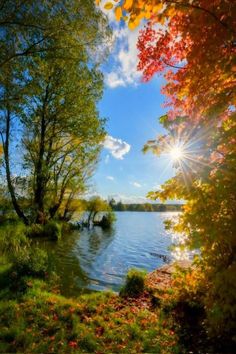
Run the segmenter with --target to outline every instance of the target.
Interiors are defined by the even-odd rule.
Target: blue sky
[[[136,68],[137,62],[137,54],[136,43],[138,34],[138,30],[131,32],[125,27],[113,22],[112,12],[108,14],[114,30],[114,43],[112,52],[108,61],[103,68],[105,79],[105,89],[103,98],[99,104],[100,116],[108,118],[107,127],[108,136],[105,142],[99,165],[92,182],[91,193],[97,193],[105,198],[112,196],[125,202],[143,202],[148,191],[156,189],[166,180],[172,176],[174,172],[167,157],[159,157],[155,156],[150,153],[142,154],[142,148],[147,140],[155,138],[157,134],[165,132],[157,119],[166,112],[161,106],[165,98],[160,92],[163,81],[162,77],[157,77],[148,83],[141,83],[141,77]]]

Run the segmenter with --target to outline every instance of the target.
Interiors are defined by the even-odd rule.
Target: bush
[[[28,247],[30,243],[26,236],[26,227],[24,224],[20,223],[16,223],[12,224],[6,224],[0,228],[0,248],[2,253],[5,254],[12,254],[16,253],[20,250],[25,247]]]
[[[38,248],[33,248],[30,240],[26,235],[30,231],[22,223],[16,223],[12,225],[8,224],[0,228],[0,249],[2,254],[1,259],[4,259],[6,263],[6,270],[2,269],[2,275],[0,281],[1,285],[9,287],[14,291],[24,292],[27,288],[25,278],[29,276],[40,277],[44,277],[48,269],[48,256],[46,252]]]
[[[45,236],[49,237],[52,240],[59,240],[61,237],[61,225],[54,221],[49,221],[44,227],[44,232]]]
[[[116,216],[115,216],[114,212],[108,212],[107,214],[103,216],[101,221],[99,223],[99,227],[100,225],[103,229],[110,228],[115,221],[116,220]]]
[[[35,248],[31,249],[25,247],[20,250],[15,254],[11,256],[11,260],[13,264],[13,273],[14,273],[16,277],[27,276],[39,276],[41,277],[45,275],[48,269],[48,257],[47,253],[39,248]]]
[[[234,345],[236,345],[236,335],[235,337],[236,329],[236,262],[229,267],[213,275],[213,279],[210,279],[209,288],[204,300],[205,307],[207,315],[207,319],[208,329],[212,337],[221,337],[225,336],[229,340],[234,341]]]
[[[61,234],[62,226],[58,223],[52,220],[53,221],[49,221],[48,223],[44,225],[38,224],[34,224],[27,228],[27,236],[31,238],[44,237],[46,237],[52,240],[57,240],[61,238]]]
[[[44,236],[44,226],[40,224],[33,224],[27,228],[27,236],[31,238],[35,238]]]
[[[67,222],[63,221],[59,221],[61,222],[58,224],[61,229],[61,233],[64,234],[70,233],[73,230],[72,223]]]
[[[125,284],[120,291],[120,296],[125,297],[136,297],[140,295],[144,290],[145,284],[145,278],[146,272],[141,270],[135,269],[131,269],[127,274],[126,280]]]

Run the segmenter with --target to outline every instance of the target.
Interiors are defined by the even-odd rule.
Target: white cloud
[[[137,188],[141,188],[142,186],[140,183],[136,182],[130,182],[130,184]]]
[[[123,159],[125,154],[127,154],[130,150],[131,146],[126,142],[121,140],[121,139],[114,138],[111,136],[107,135],[105,139],[103,144],[104,148],[108,149],[112,156],[117,159]]]
[[[119,86],[125,86],[125,83],[122,77],[119,77],[119,74],[115,72],[111,72],[107,74],[106,75],[106,84],[111,88],[115,88]]]
[[[105,81],[108,86],[112,88],[115,88],[120,86],[135,85],[138,83],[141,76],[141,73],[137,71],[138,57],[137,43],[140,27],[139,27],[132,31],[128,27],[126,23],[123,27],[120,22],[117,22],[115,18],[114,11],[110,10],[105,10],[104,6],[107,0],[102,0],[100,4],[101,10],[107,15],[108,19],[113,31],[113,44],[114,48],[111,54],[110,61],[111,66],[105,73]]]
[[[124,28],[119,28],[115,27],[113,30],[114,36],[114,50],[112,54],[112,63],[110,71],[105,74],[105,82],[109,87],[114,88],[120,86],[135,85],[140,81],[141,73],[137,70],[138,58],[137,42],[139,33],[139,29],[138,28],[133,31],[130,31],[127,26]]]
[[[107,176],[106,178],[109,180],[114,181],[114,177],[112,176]]]

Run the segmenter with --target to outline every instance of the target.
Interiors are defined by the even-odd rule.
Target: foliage
[[[175,162],[176,176],[165,183],[160,191],[149,193],[150,198],[163,200],[174,199],[181,199],[186,201],[179,223],[173,226],[174,230],[185,234],[185,245],[192,249],[197,248],[200,252],[198,259],[198,265],[204,277],[205,288],[204,301],[211,331],[215,335],[233,337],[235,332],[236,315],[235,310],[236,295],[233,272],[236,263],[235,224],[236,197],[235,180],[236,171],[235,116],[235,70],[236,58],[235,53],[236,3],[225,0],[208,1],[204,0],[190,1],[119,1],[116,6],[116,14],[127,16],[130,27],[136,27],[143,18],[148,20],[144,29],[140,31],[138,43],[139,55],[139,68],[143,73],[143,81],[148,81],[157,73],[163,73],[167,84],[161,89],[168,99],[165,106],[168,110],[166,115],[159,119],[167,130],[166,134],[148,142],[143,150],[152,150],[155,154],[170,153],[171,147],[182,145],[184,153],[183,158]],[[203,284],[199,276],[199,287]]]
[[[54,220],[51,220],[44,225],[40,224],[31,224],[33,225],[27,227],[26,232],[28,237],[30,238],[34,238],[47,237],[47,238],[55,241],[60,239],[61,238],[62,228],[61,224],[58,222]]]
[[[150,194],[151,197],[164,199],[171,198],[178,198],[185,199],[186,203],[183,208],[184,212],[180,217],[178,225],[173,225],[174,231],[185,233],[185,244],[188,248],[193,249],[197,248],[201,251],[198,260],[198,264],[204,277],[205,286],[204,301],[209,322],[212,334],[232,336],[235,330],[236,315],[235,310],[236,293],[234,285],[235,254],[236,250],[235,245],[235,213],[236,201],[235,197],[236,193],[234,181],[231,177],[235,175],[235,157],[236,155],[235,146],[229,144],[235,132],[235,123],[223,122],[221,127],[216,130],[213,138],[208,137],[207,142],[209,150],[205,149],[210,154],[214,151],[215,141],[220,144],[225,144],[228,150],[224,157],[213,161],[210,165],[201,164],[194,166],[195,170],[191,169],[183,174],[180,170],[175,177],[165,183],[161,192],[155,192]],[[202,283],[199,277],[199,288]]]
[[[52,240],[59,240],[61,237],[61,225],[53,220],[49,222],[44,226],[44,234]]]
[[[119,0],[115,5],[116,11],[122,16],[116,16],[119,21],[121,17],[126,21],[131,29],[137,27],[142,19],[148,22],[144,30],[141,30],[138,45],[140,62],[139,69],[143,72],[145,82],[158,72],[164,72],[167,83],[163,91],[168,98],[167,107],[173,107],[168,112],[169,117],[174,119],[177,115],[182,116],[190,116],[196,121],[207,113],[219,116],[227,115],[228,110],[231,105],[235,105],[235,98],[234,91],[235,81],[232,74],[235,70],[235,32],[236,22],[235,18],[236,6],[235,2],[230,2],[226,0],[214,0],[210,2],[206,0],[186,1],[146,0],[137,0],[127,1]]]
[[[30,240],[26,235],[28,231],[26,226],[22,223],[18,223],[5,225],[1,227],[0,232],[0,242],[1,256],[5,256],[7,263],[11,264],[10,274],[9,281],[10,279],[9,285],[17,286],[18,282],[22,276],[44,276],[48,268],[48,256],[46,252],[37,247],[33,247]]]
[[[6,220],[12,219],[12,220],[16,219],[16,216],[12,208],[12,204],[10,199],[6,192],[6,188],[3,187],[5,186],[1,186],[0,189],[0,225],[8,221]]]
[[[22,223],[16,222],[14,223],[10,222],[12,223],[7,223],[1,226],[0,229],[0,251],[1,253],[6,255],[11,254],[16,254],[22,250],[23,249],[25,249],[29,247],[29,241],[25,235],[26,231],[26,226]]]
[[[125,204],[121,202],[113,202],[112,204],[110,203],[112,210],[117,211],[127,211],[146,212],[156,212],[175,211],[181,211],[182,209],[182,204],[166,204],[142,203],[134,204],[136,203],[126,204]]]
[[[104,200],[99,197],[92,197],[91,199],[85,202],[85,209],[88,213],[88,217],[86,223],[88,226],[96,221],[96,217],[100,214],[99,213],[109,212],[107,213],[111,212],[111,208],[109,204]]]
[[[30,224],[32,225],[28,226],[26,232],[28,237],[31,238],[38,238],[43,236],[44,234],[44,225],[38,224]]]
[[[66,2],[57,0],[51,1],[45,1],[37,5],[33,0],[15,2],[14,0],[7,1],[1,0],[0,26],[5,36],[1,36],[0,45],[2,55],[0,63],[1,68],[7,65],[13,61],[15,62],[19,59],[27,60],[29,57],[33,57],[40,53],[44,56],[59,57],[62,51],[68,50],[68,59],[73,59],[81,48],[87,45],[91,49],[98,51],[96,54],[101,55],[97,48],[97,44],[105,41],[104,32],[100,31],[102,27],[106,31],[107,23],[105,17],[98,11],[94,11],[94,2],[89,0],[78,3],[74,1]],[[77,20],[81,21],[79,27]],[[80,37],[82,32],[83,38]],[[77,34],[76,38],[73,34]]]
[[[235,322],[236,314],[236,295],[236,267],[235,263],[229,267],[212,276],[213,286],[208,288],[208,291],[204,300],[204,303],[207,309],[208,321],[210,325],[211,334],[214,336],[222,333],[227,335],[227,337],[232,338],[235,344],[235,337],[231,334],[236,332],[236,320]]]
[[[115,221],[116,221],[116,217],[114,212],[112,211],[110,211],[104,215],[103,216],[100,222],[99,223],[99,227],[100,225],[103,229],[110,228]]]
[[[48,256],[46,252],[38,247],[32,248],[23,248],[16,253],[10,255],[10,259],[13,265],[12,272],[12,279],[13,281],[24,276],[45,276],[48,269]]]
[[[145,284],[145,278],[146,272],[136,269],[130,269],[127,274],[126,279],[125,285],[123,287],[120,292],[121,297],[136,297],[143,293]]]
[[[76,209],[74,199],[86,189],[88,179],[93,173],[105,134],[104,127],[105,120],[100,117],[96,106],[103,92],[103,78],[98,66],[106,55],[110,33],[105,16],[95,8],[93,0],[77,2],[56,0],[36,4],[32,1],[20,1],[17,5],[12,1],[1,4],[0,25],[1,33],[0,44],[2,55],[0,63],[0,129],[4,163],[7,180],[7,185],[13,206],[17,214],[26,224],[35,223],[43,223],[59,214],[61,219],[68,220]],[[21,149],[19,162],[21,169],[25,171],[24,189],[14,184],[14,164],[11,158],[12,152],[18,151],[14,141],[20,142]],[[22,199],[28,202],[22,204]]]

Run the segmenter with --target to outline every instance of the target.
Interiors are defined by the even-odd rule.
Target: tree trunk
[[[92,216],[94,212],[92,211],[90,211],[87,222],[88,229],[90,226],[90,222],[92,218]]]
[[[92,220],[93,224],[95,222],[95,218],[98,213],[99,212],[94,212],[93,219]]]
[[[48,83],[45,94],[42,111],[41,116],[40,136],[39,151],[38,160],[36,166],[36,184],[34,194],[34,200],[36,212],[36,223],[44,223],[45,219],[44,207],[45,185],[45,172],[44,170],[46,167],[44,163],[45,146],[46,124],[46,116],[45,118],[49,91],[49,83]]]
[[[10,165],[9,154],[10,134],[10,121],[11,119],[9,110],[7,110],[6,121],[6,133],[5,142],[3,142],[4,157],[6,173],[7,183],[13,206],[16,212],[20,219],[22,219],[25,224],[29,226],[29,222],[28,220],[21,209],[17,201],[14,188],[12,184],[11,175]]]

